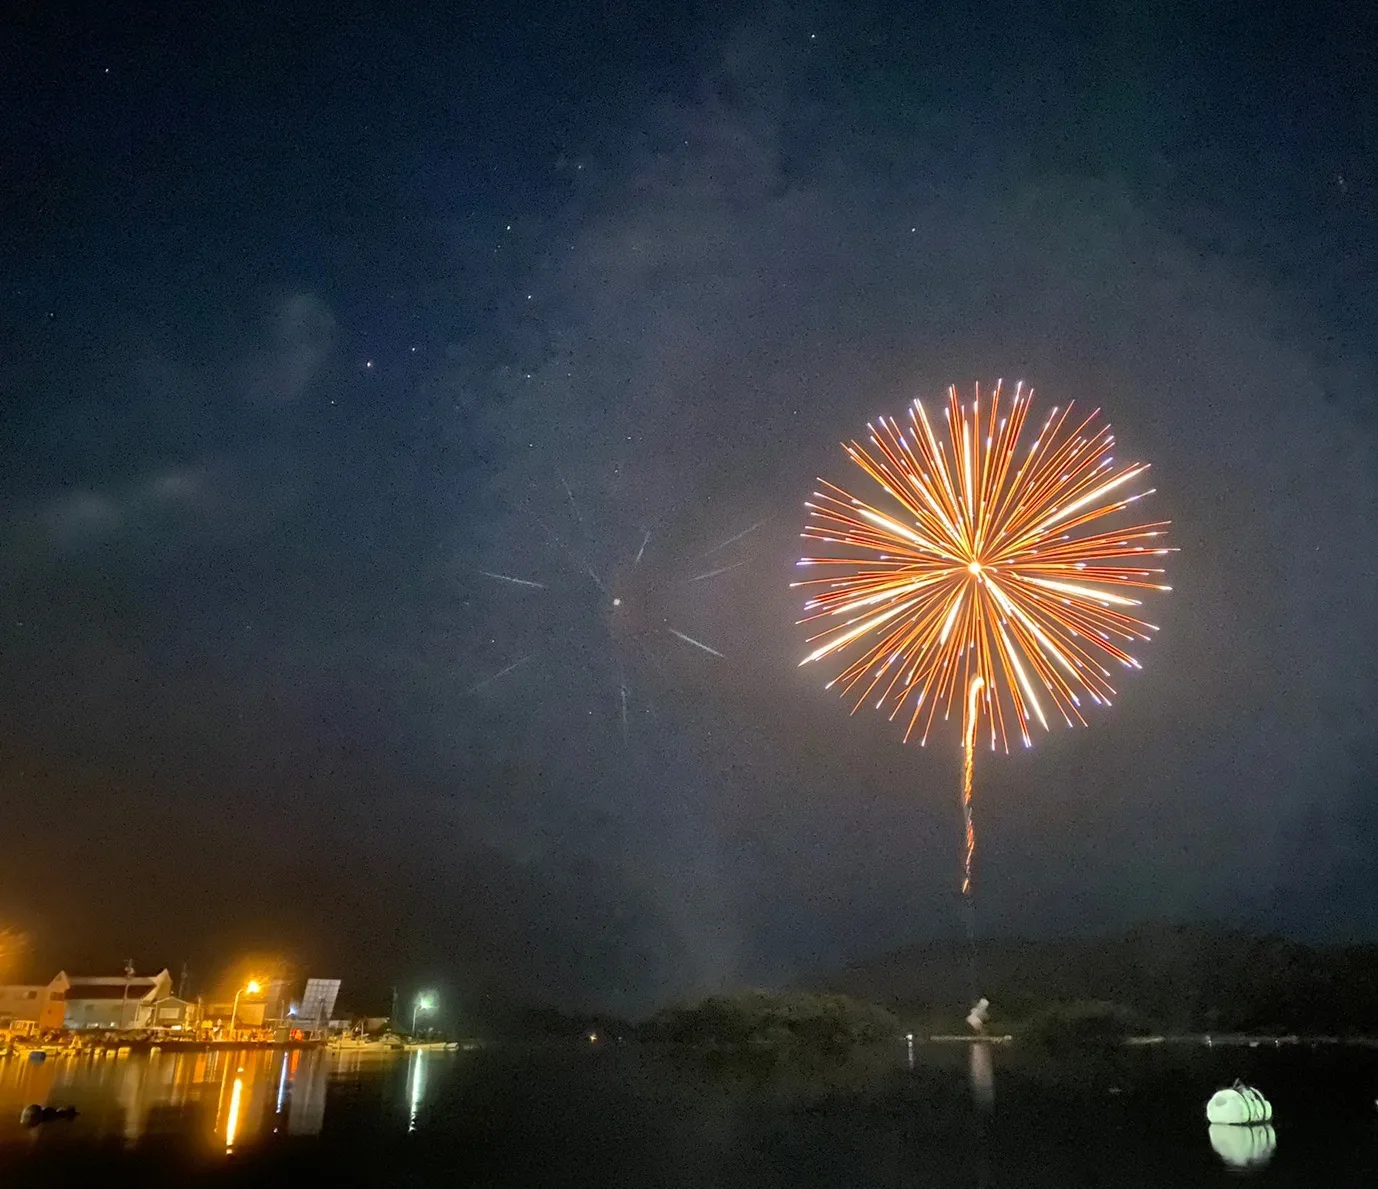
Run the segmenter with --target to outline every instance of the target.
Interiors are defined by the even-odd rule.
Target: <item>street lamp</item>
[[[242,991],[246,991],[252,995],[259,993],[261,989],[260,985],[256,980],[250,979],[243,988],[237,989],[234,998],[230,1023],[230,1032],[232,1037],[235,1029],[235,1022],[239,998]]]
[[[411,1032],[414,1036],[416,1031],[417,1017],[418,1013],[423,1011],[428,1013],[434,1010],[435,1006],[434,996],[426,993],[418,994],[414,1004]]]
[[[134,964],[132,958],[126,960],[124,972],[125,979],[123,987],[121,1002],[120,1022],[119,1027],[121,1031],[127,1029],[126,1006],[131,981],[134,976]]]

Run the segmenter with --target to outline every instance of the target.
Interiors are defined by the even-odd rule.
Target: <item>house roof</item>
[[[5,984],[9,986],[23,986],[27,988],[36,986],[47,988],[60,981],[64,976],[60,974],[56,976],[46,978],[38,977],[29,977],[23,981],[18,980]],[[18,971],[27,976],[41,975],[42,972],[29,968]]]
[[[137,977],[127,981],[123,979],[72,979],[66,992],[66,1001],[81,1000],[139,1000],[157,988],[159,980],[149,977]]]

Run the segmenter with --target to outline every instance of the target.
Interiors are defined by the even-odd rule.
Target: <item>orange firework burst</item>
[[[1050,716],[1084,725],[1084,700],[1107,705],[1115,695],[1110,664],[1140,667],[1128,650],[1157,629],[1136,616],[1139,590],[1168,590],[1150,560],[1172,551],[1163,544],[1167,521],[1105,531],[1091,526],[1146,495],[1130,488],[1149,469],[1146,463],[1117,464],[1112,456],[1113,436],[1094,411],[1084,418],[1055,407],[1026,449],[1020,447],[1033,393],[1018,385],[1006,410],[999,383],[984,410],[979,389],[967,405],[949,388],[945,440],[936,433],[921,403],[913,403],[907,428],[892,418],[871,425],[870,448],[854,442],[845,447],[850,458],[883,490],[886,499],[867,502],[826,481],[810,503],[804,538],[827,546],[829,555],[803,558],[800,567],[827,567],[829,574],[794,585],[813,588],[802,623],[822,624],[802,665],[846,653],[851,660],[831,682],[859,706],[868,701],[906,722],[905,736],[925,742],[936,720],[961,706],[967,846],[965,891],[970,889],[970,788],[975,739],[988,732],[990,746],[1007,748],[1014,731],[1028,747],[1034,721],[1048,730]]]

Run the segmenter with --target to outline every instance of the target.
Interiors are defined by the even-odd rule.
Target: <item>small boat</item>
[[[408,1042],[403,1046],[407,1052],[417,1051],[457,1051],[459,1047],[459,1042],[435,1041],[426,1042]]]
[[[327,1043],[327,1048],[332,1051],[353,1052],[390,1052],[403,1051],[406,1046],[401,1038],[391,1033],[386,1033],[379,1036],[364,1036],[346,1035],[333,1038]]]

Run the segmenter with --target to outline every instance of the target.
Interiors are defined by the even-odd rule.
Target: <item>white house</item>
[[[109,1031],[144,1029],[155,1024],[155,1004],[172,996],[172,979],[167,969],[154,976],[125,975],[96,977],[59,974],[58,979],[64,982],[66,1008],[63,1025],[71,1030],[94,1029]]]

